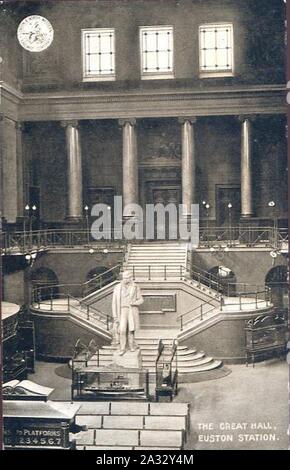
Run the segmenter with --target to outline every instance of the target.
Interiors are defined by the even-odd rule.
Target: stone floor
[[[185,448],[192,450],[216,450],[220,449],[229,450],[279,450],[287,450],[288,446],[287,430],[289,421],[288,390],[289,366],[284,362],[274,360],[257,364],[254,368],[243,365],[234,365],[230,366],[232,373],[220,379],[207,381],[191,384],[181,384],[179,394],[175,400],[179,402],[187,402],[191,404],[191,431]],[[37,383],[56,388],[51,396],[52,400],[70,400],[70,380],[56,375],[55,371],[61,364],[38,362],[36,366],[36,373],[28,377]]]

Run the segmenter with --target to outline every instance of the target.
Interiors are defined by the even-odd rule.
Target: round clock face
[[[18,28],[17,35],[19,42],[23,48],[31,52],[39,52],[44,50],[48,48],[51,44],[53,40],[53,36],[54,32],[51,23],[44,17],[37,15],[33,15],[27,17],[20,23]]]

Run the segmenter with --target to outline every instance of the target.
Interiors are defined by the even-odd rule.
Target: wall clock
[[[50,22],[44,17],[37,15],[31,15],[22,20],[18,27],[17,34],[18,40],[22,47],[27,50],[31,52],[39,52],[44,50],[48,48],[51,44],[53,40],[54,31],[52,26]]]

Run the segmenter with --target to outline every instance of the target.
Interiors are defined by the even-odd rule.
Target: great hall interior
[[[288,444],[287,365],[285,361],[288,305],[287,279],[288,251],[286,75],[286,2],[282,0],[84,0],[8,1],[0,1],[1,38],[0,83],[0,141],[3,361],[3,382],[29,380],[32,390],[13,391],[17,383],[6,387],[4,409],[5,448],[60,448],[84,450],[119,449],[286,449]],[[114,196],[122,196],[124,204],[139,204],[144,210],[147,204],[199,205],[199,243],[196,249],[178,238],[169,239],[167,226],[164,240],[117,240],[107,235],[98,241],[92,236],[93,206],[102,202],[115,217]],[[116,346],[112,340],[112,294],[124,271],[130,271],[145,300],[140,309],[141,326],[135,336],[140,349],[135,359],[127,353],[116,361]],[[21,429],[21,416],[32,416],[36,422],[42,412],[66,426],[63,440],[20,438],[11,431],[15,418]],[[19,41],[19,26],[25,18],[35,15],[49,20],[51,44],[42,50],[25,48]],[[267,422],[271,427],[248,439],[256,425]],[[248,416],[248,435],[233,426]],[[265,406],[271,401],[277,403],[275,410]]]

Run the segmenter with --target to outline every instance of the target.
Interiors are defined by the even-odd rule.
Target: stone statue
[[[113,329],[115,334],[115,343],[119,345],[119,355],[123,355],[126,351],[127,341],[130,351],[134,351],[139,347],[135,341],[134,334],[139,327],[139,310],[138,306],[144,302],[140,289],[134,282],[131,272],[125,271],[122,276],[122,280],[115,288],[113,293],[112,308],[114,323]]]

